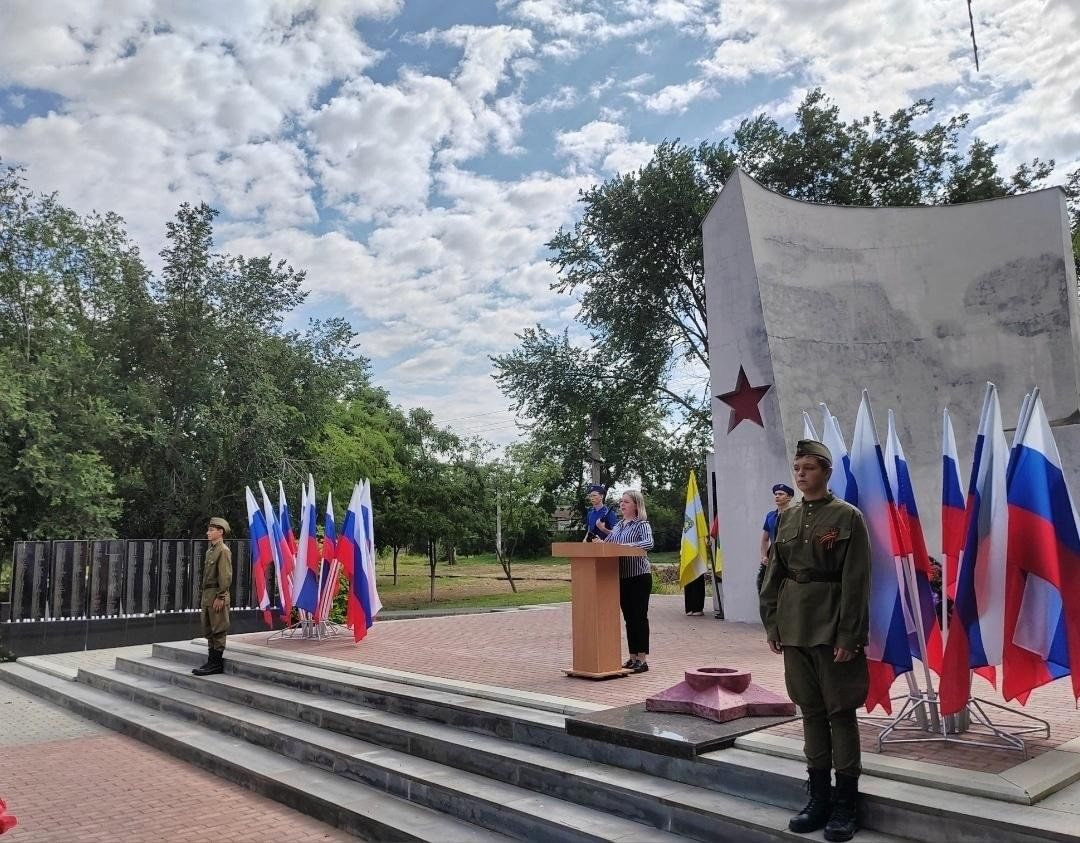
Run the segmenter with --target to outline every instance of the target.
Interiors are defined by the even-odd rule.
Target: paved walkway
[[[347,834],[161,752],[0,682],[0,795],[20,824],[2,837],[3,843],[97,843],[161,841],[332,841],[356,840]],[[116,652],[98,651],[90,659],[110,663]],[[89,654],[81,653],[54,659],[85,660]]]
[[[544,608],[464,616],[387,621],[376,624],[361,643],[338,639],[319,642],[298,640],[274,641],[270,649],[287,649],[445,678],[501,686],[615,706],[635,703],[680,681],[685,667],[718,666],[749,668],[756,683],[784,694],[782,659],[768,651],[760,626],[684,616],[682,596],[653,596],[650,607],[651,643],[650,672],[600,683],[566,677],[561,670],[568,666],[571,649],[569,603]],[[992,773],[1001,773],[1025,760],[1019,752],[948,744],[896,744],[886,748],[887,755]],[[1035,691],[1025,711],[1052,722],[1051,739],[1030,741],[1031,758],[1080,736],[1080,716],[1071,697],[1067,678]],[[988,683],[976,677],[975,694],[993,701],[1004,702]],[[863,726],[863,745],[866,752],[876,752],[876,728]],[[777,733],[802,738],[798,722],[772,730]],[[266,644],[266,632],[236,637],[250,644]],[[893,687],[894,696],[906,693],[906,683],[899,679]]]

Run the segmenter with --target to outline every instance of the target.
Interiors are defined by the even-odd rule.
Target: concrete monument
[[[950,407],[962,463],[970,457],[986,380],[998,384],[1004,417],[1012,424],[1025,392],[1038,384],[1074,489],[1080,491],[1080,308],[1063,190],[1052,188],[1007,198],[954,206],[879,208],[825,206],[793,200],[763,188],[744,173],[736,171],[724,187],[703,223],[717,499],[723,552],[725,612],[729,620],[758,622],[755,582],[759,557],[758,544],[773,482],[791,482],[792,445],[802,436],[804,409],[822,430],[819,402],[826,402],[850,441],[861,389],[869,389],[883,440],[886,409],[893,408],[916,488],[930,554],[939,556],[941,409]]]

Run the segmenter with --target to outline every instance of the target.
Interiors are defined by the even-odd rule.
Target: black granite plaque
[[[566,718],[565,724],[566,734],[660,754],[689,759],[706,752],[730,748],[741,735],[788,722],[796,718],[789,716],[756,716],[744,717],[721,723],[690,714],[651,712],[646,710],[644,702]]]
[[[157,543],[155,540],[128,540],[127,545],[124,596],[124,600],[121,609],[121,614],[132,615],[149,615],[157,606],[157,561],[155,552]]]
[[[51,564],[51,543],[47,541],[19,541],[14,543],[13,556],[13,575],[11,596],[13,620],[40,620],[45,618],[49,595],[48,588]]]
[[[191,542],[189,573],[190,594],[189,601],[190,606],[194,608],[201,608],[202,580],[203,566],[207,549],[209,548],[209,541],[205,539],[196,539]]]
[[[187,588],[186,570],[188,566],[190,551],[190,540],[163,539],[159,543],[159,574],[158,611],[163,612],[178,611],[189,608],[190,598]]]
[[[87,541],[60,540],[52,542],[52,567],[50,581],[50,614],[53,619],[86,617]]]
[[[126,543],[122,540],[99,540],[91,542],[90,551],[89,603],[89,615],[93,618],[118,616],[121,612],[121,601],[124,591],[124,571],[126,559]]]
[[[227,542],[232,552],[233,566],[233,579],[230,591],[230,605],[237,608],[247,608],[252,606],[251,589],[250,544],[248,540],[235,540]]]

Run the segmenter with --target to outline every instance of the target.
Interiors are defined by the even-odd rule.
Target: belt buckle
[[[796,571],[793,575],[796,582],[802,584],[808,583],[812,581],[810,571]]]

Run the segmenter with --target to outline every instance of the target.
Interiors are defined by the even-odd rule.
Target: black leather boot
[[[819,830],[825,826],[830,817],[831,769],[816,769],[810,768],[808,772],[808,780],[806,786],[809,797],[809,801],[799,814],[792,818],[789,822],[789,830],[798,833],[805,833]]]
[[[191,673],[198,676],[205,675],[212,665],[214,658],[214,652],[213,648],[208,646],[208,651],[207,660],[200,666],[192,669]]]
[[[837,773],[836,778],[836,791],[831,813],[825,827],[824,838],[832,843],[840,843],[851,840],[857,830],[858,777]]]
[[[199,676],[203,676],[220,674],[224,672],[223,661],[223,650],[213,649],[210,652],[210,659],[207,666],[193,670],[193,674]]]

